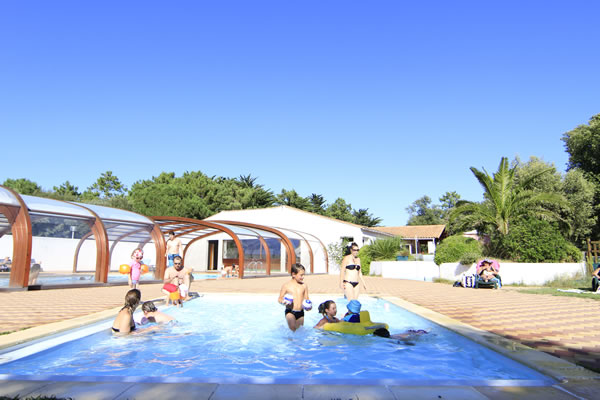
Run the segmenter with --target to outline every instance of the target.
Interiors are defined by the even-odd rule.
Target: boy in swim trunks
[[[278,300],[280,304],[286,305],[285,316],[289,329],[295,331],[301,326],[303,325],[304,317],[303,302],[309,299],[308,289],[306,284],[304,283],[305,267],[297,263],[292,265],[291,272],[292,279],[283,285],[280,291],[280,295]],[[291,302],[283,297],[294,297]]]

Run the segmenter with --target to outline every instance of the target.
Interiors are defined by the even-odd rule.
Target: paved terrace
[[[393,296],[434,311],[477,328],[493,333],[588,368],[600,371],[600,319],[595,312],[600,304],[593,300],[572,297],[524,294],[505,288],[499,290],[454,288],[446,284],[365,277],[369,296]],[[24,330],[17,335],[25,337],[39,329],[25,329],[79,317],[82,324],[87,322],[87,316],[98,312],[107,316],[116,315],[115,307],[121,306],[127,286],[82,288],[34,291],[0,292],[0,332],[11,332]],[[202,293],[278,293],[281,286],[290,277],[271,277],[265,278],[240,280],[236,279],[198,280],[193,283],[192,290]],[[539,388],[527,391],[534,394],[533,398],[598,398],[598,381],[592,380],[582,385],[566,385],[567,389],[578,396],[572,397],[563,393],[547,392],[550,388]],[[339,293],[337,276],[317,275],[305,277],[310,293],[332,294]],[[147,284],[141,286],[143,301],[161,297],[159,284]],[[492,391],[485,398],[510,398],[505,391],[503,396],[496,397]],[[3,340],[16,335],[0,335],[0,347]]]

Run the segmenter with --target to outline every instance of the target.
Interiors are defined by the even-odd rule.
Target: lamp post
[[[70,230],[72,234],[72,239],[74,239],[74,234],[76,230],[76,226],[70,226]]]

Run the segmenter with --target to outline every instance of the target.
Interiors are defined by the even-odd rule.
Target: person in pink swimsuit
[[[133,251],[131,258],[132,258],[129,264],[130,265],[129,282],[129,286],[133,289],[137,289],[138,287],[141,275],[141,268],[143,256],[143,249],[138,248]]]

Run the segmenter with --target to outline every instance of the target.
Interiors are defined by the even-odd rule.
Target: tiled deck
[[[366,277],[370,295],[397,297],[467,324],[496,334],[580,365],[600,370],[600,321],[595,312],[600,303],[590,299],[523,294],[507,289],[495,290],[454,288],[449,285],[423,282]],[[0,332],[14,331],[80,317],[82,325],[88,321],[87,315],[100,312],[106,316],[114,315],[114,308],[121,306],[127,286],[100,288],[81,288],[19,292],[0,292]],[[562,389],[553,387],[530,388],[468,387],[446,388],[443,398],[511,398],[515,397],[536,398],[598,398],[599,382],[590,373],[590,379],[584,381],[561,384]],[[379,388],[377,393],[368,394],[370,389],[356,387],[347,394],[341,386],[328,394],[317,385],[303,387],[298,396],[289,391],[290,398],[358,398],[360,392],[364,394],[359,398],[438,398],[439,390],[434,388],[418,390],[419,395],[409,395],[414,388],[401,390],[394,387]],[[200,292],[271,293],[276,294],[288,277],[195,281],[191,290]],[[339,293],[337,276],[306,276],[310,293]],[[241,385],[229,385],[209,390],[205,384],[200,391],[209,393],[211,399],[241,397],[238,390]],[[37,331],[44,331],[42,327],[0,337],[0,347],[18,337],[35,336]],[[143,300],[161,297],[159,284],[141,286]],[[27,395],[45,393],[33,391],[29,393],[18,392],[18,382],[10,382],[16,392],[3,383],[0,395]],[[273,392],[273,398],[279,398],[277,385],[271,385],[267,388],[243,389],[247,395],[254,390]],[[48,325],[53,331],[61,329],[61,324]],[[143,398],[142,393],[131,394],[129,398]],[[54,394],[64,393],[57,389]]]

